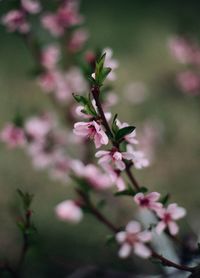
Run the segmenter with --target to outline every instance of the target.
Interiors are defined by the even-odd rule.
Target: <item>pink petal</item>
[[[130,160],[134,159],[134,155],[131,153],[127,152],[123,152],[122,155],[124,159]]]
[[[122,245],[118,253],[119,257],[122,258],[126,258],[130,255],[132,247],[131,249],[131,246],[127,243],[126,243]]]
[[[141,243],[137,242],[134,245],[134,253],[139,256],[143,258],[147,258],[151,256],[151,251],[148,247]]]
[[[160,221],[157,226],[156,229],[157,234],[159,234],[159,235],[165,230],[166,226],[165,222],[161,221]]]
[[[133,197],[135,198],[133,198],[135,202],[139,205],[140,205],[140,200],[144,198],[144,194],[142,193],[138,193]]]
[[[140,232],[138,235],[139,240],[143,242],[147,242],[151,240],[152,236],[151,232],[149,231],[142,231],[144,232]]]
[[[117,242],[122,243],[125,241],[126,237],[126,232],[122,231],[116,234],[116,238]]]
[[[139,222],[136,221],[132,221],[128,223],[126,227],[126,231],[129,233],[131,233],[135,234],[141,231],[141,226]]]
[[[173,221],[170,221],[168,224],[169,230],[171,235],[176,235],[178,233],[179,229],[178,225]]]
[[[105,155],[109,155],[111,153],[108,151],[99,151],[95,154],[95,158],[96,157],[98,158]]]
[[[149,200],[152,201],[157,201],[160,197],[160,193],[156,192],[152,192],[148,194],[147,194],[146,198],[147,196]]]
[[[119,160],[116,160],[115,163],[116,168],[122,171],[123,170],[125,169],[125,165],[123,161]]]

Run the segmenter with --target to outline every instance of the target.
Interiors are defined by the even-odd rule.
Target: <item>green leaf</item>
[[[139,192],[145,193],[149,191],[148,190],[146,187],[140,187]]]
[[[106,238],[106,245],[110,245],[116,242],[115,237],[114,235],[108,235]]]
[[[125,137],[127,135],[131,133],[135,130],[135,127],[133,126],[130,126],[126,127],[119,129],[115,136],[115,139],[118,141]]]
[[[19,127],[23,127],[24,123],[24,119],[22,115],[18,112],[17,112],[14,117],[12,121],[15,126]]]
[[[115,114],[114,118],[113,119],[112,126],[111,127],[114,134],[115,134],[119,131],[119,127],[117,126],[116,122],[118,115],[119,114]]]
[[[33,194],[29,194],[28,192],[23,193],[20,189],[17,189],[17,192],[21,199],[23,203],[23,206],[25,211],[29,209],[32,202],[34,196]]]
[[[79,104],[86,105],[88,102],[87,98],[83,96],[79,95],[75,95],[74,93],[72,94],[74,98]]]
[[[167,194],[162,198],[160,202],[164,205],[166,205],[169,200],[170,196],[169,192],[168,194]]]
[[[101,58],[97,60],[95,68],[95,81],[93,78],[92,82],[95,82],[98,86],[102,86],[103,83],[106,78],[110,72],[111,70],[112,69],[108,67],[104,67],[105,57],[106,57],[106,53],[105,53],[100,57]]]
[[[26,229],[25,230],[25,226],[23,222],[19,221],[18,223],[17,221],[17,225],[19,229],[20,229],[22,233],[24,233]]]
[[[96,118],[97,114],[90,99],[83,96],[73,94],[74,99],[80,104],[83,105],[84,109],[83,108],[83,113],[94,116],[95,116]]]
[[[130,187],[129,188],[122,191],[119,191],[114,194],[116,196],[133,196],[137,193]]]

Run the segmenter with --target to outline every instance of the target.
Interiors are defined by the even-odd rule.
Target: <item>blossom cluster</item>
[[[30,15],[37,15],[42,28],[44,28],[52,38],[53,43],[44,43],[38,50],[38,45],[29,45],[36,54],[38,69],[36,80],[40,87],[54,104],[59,111],[59,118],[50,112],[44,112],[26,119],[18,117],[12,122],[6,124],[0,134],[0,140],[11,149],[18,147],[23,148],[30,158],[34,167],[38,169],[47,170],[51,178],[67,183],[75,183],[77,196],[73,199],[65,200],[56,206],[55,212],[59,220],[77,223],[83,218],[84,210],[96,213],[91,202],[90,191],[97,193],[102,190],[111,190],[116,195],[129,195],[138,208],[151,211],[156,219],[156,223],[152,223],[154,228],[147,230],[143,229],[140,222],[133,220],[128,223],[124,229],[114,229],[116,242],[120,245],[119,256],[124,259],[132,253],[144,258],[152,257],[152,229],[159,235],[165,232],[173,237],[178,233],[179,229],[176,221],[185,216],[186,210],[175,203],[167,204],[163,202],[159,192],[151,192],[139,186],[132,173],[132,168],[139,170],[149,166],[150,162],[138,139],[135,127],[119,120],[118,115],[112,115],[109,110],[111,106],[115,104],[118,98],[109,87],[103,91],[102,86],[116,79],[116,70],[119,62],[113,58],[113,54],[110,48],[103,49],[98,53],[94,51],[85,51],[84,48],[88,38],[88,31],[80,27],[84,19],[79,12],[79,2],[76,0],[60,1],[55,11],[45,11],[38,0],[20,0],[19,9],[9,11],[1,20],[9,32],[18,32],[24,38],[33,36],[30,20]],[[196,45],[192,45],[181,39],[177,38],[169,43],[176,58],[185,63],[199,65],[199,50]],[[198,92],[198,86],[193,84],[196,82],[192,79],[186,84],[185,90]],[[95,148],[95,155],[88,158],[88,153]],[[103,219],[97,211],[98,219]],[[59,123],[60,117],[64,123]],[[149,141],[154,141],[151,135]],[[73,104],[75,99],[78,104]],[[131,182],[130,186],[127,179]]]

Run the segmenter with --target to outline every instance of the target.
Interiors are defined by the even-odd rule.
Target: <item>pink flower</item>
[[[177,77],[177,81],[182,90],[189,95],[199,95],[200,93],[200,78],[199,74],[196,73],[189,70],[184,72],[183,72],[178,75]]]
[[[62,7],[59,8],[55,14],[51,13],[48,13],[43,16],[41,20],[44,28],[45,28],[54,36],[58,37],[64,34],[65,29],[70,27],[81,23],[82,22],[82,18],[78,13],[78,6],[76,1],[67,1],[67,4]]]
[[[119,257],[124,258],[128,257],[131,253],[132,251],[137,255],[143,258],[147,258],[151,256],[151,251],[145,244],[145,243],[150,241],[151,239],[151,233],[148,231],[141,231],[141,227],[140,223],[135,221],[130,221],[126,227],[125,231],[122,231],[116,234],[116,238],[117,242],[121,245],[121,247],[119,251]]]
[[[32,141],[33,140],[43,140],[43,139],[50,131],[54,123],[53,124],[53,120],[50,115],[46,114],[43,115],[39,117],[32,117],[26,121],[25,126],[25,131]]]
[[[170,234],[175,235],[178,233],[179,229],[179,228],[175,221],[179,219],[184,217],[186,215],[186,211],[184,208],[180,207],[175,203],[168,205],[168,207],[166,208],[161,208],[161,209],[156,211],[157,214],[160,219],[160,221],[157,226],[156,228],[156,232],[159,234],[161,234],[167,227],[169,230]]]
[[[28,33],[30,29],[30,26],[26,20],[26,17],[24,11],[18,10],[12,10],[7,13],[7,14],[2,17],[2,23],[6,26],[8,31],[10,32],[14,32],[17,31],[21,33]]]
[[[28,12],[32,14],[35,14],[40,12],[41,11],[41,7],[40,3],[36,0],[21,0],[22,7]]]
[[[107,75],[108,80],[113,81],[116,79],[116,75],[114,71],[118,68],[119,64],[118,61],[112,58],[113,54],[113,52],[111,48],[105,48],[103,51],[103,53],[106,53],[105,62],[104,61],[104,66],[107,67],[111,68],[112,70],[108,75],[108,77]]]
[[[70,169],[70,161],[65,155],[58,153],[55,157],[53,161],[53,163],[52,167],[50,171],[50,175],[54,180],[58,180],[63,182],[67,182],[69,180],[69,176],[68,176]]]
[[[55,209],[55,212],[57,216],[60,220],[65,221],[76,224],[80,222],[83,216],[82,210],[80,208],[73,200],[66,200],[57,205]]]
[[[43,90],[47,93],[53,92],[55,90],[56,86],[56,73],[54,72],[49,72],[51,71],[47,72],[46,72],[40,75],[38,79],[38,83],[39,85],[42,89]]]
[[[132,161],[134,165],[135,168],[137,169],[141,169],[149,166],[149,161],[145,156],[143,152],[138,150],[134,150],[134,149],[131,145],[127,145],[127,149],[128,153],[132,154]]]
[[[170,40],[169,46],[173,55],[178,61],[182,63],[186,63],[195,65],[199,65],[200,63],[200,48],[196,41],[194,40],[188,40],[187,38],[181,37],[175,37]]]
[[[90,121],[92,122],[81,122],[75,123],[74,128],[74,130],[73,130],[76,135],[80,136],[94,140],[94,141],[96,148],[98,148],[102,145],[107,145],[108,143],[108,138],[105,132],[99,124],[95,121]]]
[[[125,164],[123,160],[123,159],[130,160],[133,158],[132,154],[131,154],[127,152],[120,152],[114,148],[112,150],[108,151],[99,151],[94,155],[98,158],[100,158],[99,161],[100,164],[105,165],[110,163],[114,164],[114,165],[117,169],[121,170],[121,171],[125,169]]]
[[[15,126],[11,123],[7,123],[4,128],[1,132],[0,135],[0,139],[7,144],[9,148],[21,147],[24,146],[24,145],[26,141],[25,135],[23,129]]]
[[[50,70],[54,68],[55,68],[56,65],[60,57],[60,50],[57,45],[49,45],[42,50],[41,59],[41,63],[46,69]]]
[[[142,208],[146,208],[155,211],[162,208],[162,204],[158,202],[158,201],[160,197],[160,193],[156,192],[152,192],[145,195],[142,193],[137,193],[134,197],[134,201]]]
[[[89,36],[87,31],[83,29],[79,29],[79,30],[74,31],[74,33],[73,33],[68,45],[68,49],[72,52],[76,52],[80,51],[83,47]]]
[[[86,178],[93,188],[94,187],[95,189],[102,190],[107,189],[111,187],[113,183],[112,182],[109,176],[105,173],[104,173],[98,168],[95,165],[89,164],[85,166],[84,171],[84,178]]]

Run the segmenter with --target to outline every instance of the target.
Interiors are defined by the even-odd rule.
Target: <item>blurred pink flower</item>
[[[71,1],[67,1],[67,3],[58,9],[56,13],[46,13],[41,19],[44,28],[46,28],[52,35],[57,37],[63,35],[66,28],[68,28],[72,26],[80,24],[82,22],[83,18],[79,15],[78,10],[78,1],[72,0]]]
[[[9,148],[21,147],[25,145],[26,140],[25,135],[23,129],[15,126],[11,123],[7,123],[9,124],[6,124],[2,131],[1,130],[0,137],[1,141],[5,142]]]
[[[179,229],[179,228],[175,221],[179,219],[184,217],[186,214],[186,210],[182,207],[177,207],[179,206],[175,203],[168,205],[168,207],[166,208],[161,208],[161,209],[156,211],[157,214],[160,219],[160,221],[157,226],[156,228],[156,232],[159,234],[160,234],[167,228],[168,228],[171,235],[175,235],[178,233]]]
[[[200,93],[200,75],[192,71],[188,70],[189,71],[182,72],[178,74],[177,79],[178,84],[184,92],[188,94],[189,95],[199,95]]]
[[[40,1],[34,0],[21,0],[22,7],[28,12],[32,14],[35,14],[40,12],[41,10],[41,6],[39,2]]]
[[[124,159],[129,160],[133,159],[133,155],[127,152],[120,152],[114,148],[112,150],[108,151],[99,151],[94,155],[98,158],[100,158],[99,161],[99,163],[105,166],[107,164],[112,163],[116,168],[117,169],[121,170],[121,171],[125,169],[125,164],[123,160]]]
[[[103,53],[107,53],[106,54],[104,65],[106,67],[108,67],[112,69],[112,71],[108,74],[107,79],[111,81],[114,81],[116,79],[116,75],[115,70],[118,68],[119,64],[117,60],[112,57],[113,56],[113,52],[111,48],[105,48],[104,50],[103,48]]]
[[[52,166],[50,170],[50,175],[54,180],[58,180],[63,182],[67,182],[69,180],[69,176],[68,176],[70,169],[70,163],[71,161],[64,155],[60,153],[59,153],[54,157],[53,161]]]
[[[30,29],[30,25],[29,24],[26,20],[26,16],[24,11],[20,10],[12,10],[7,13],[7,14],[2,17],[2,24],[6,26],[8,31],[10,32],[14,32],[17,31],[21,33],[28,33]]]
[[[99,124],[95,121],[90,121],[92,122],[81,122],[75,123],[74,128],[74,130],[73,130],[76,135],[80,136],[94,140],[94,141],[96,148],[98,148],[102,145],[107,145],[108,143],[108,138],[105,132]]]
[[[57,216],[60,220],[65,221],[76,224],[80,222],[83,217],[83,215],[82,211],[78,205],[72,200],[66,200],[57,205],[55,209],[55,212]]]
[[[82,29],[77,29],[79,30],[75,30],[72,35],[68,44],[68,49],[72,52],[77,52],[81,50],[86,42],[89,36],[88,32],[86,30]]]
[[[149,166],[149,161],[145,156],[145,155],[142,151],[138,150],[136,150],[131,146],[133,145],[127,145],[127,152],[131,154],[132,154],[132,161],[134,165],[135,168],[138,169],[142,169]]]
[[[147,258],[151,256],[151,250],[144,244],[152,239],[151,232],[147,231],[141,231],[141,227],[140,223],[135,221],[130,221],[126,227],[125,231],[122,231],[116,234],[116,238],[117,242],[121,245],[119,252],[119,257],[124,258],[128,257],[131,253],[132,252],[133,252],[137,255],[143,258]]]
[[[46,46],[42,51],[41,58],[41,62],[42,66],[49,70],[54,69],[60,57],[60,50],[58,46],[53,44]]]
[[[38,81],[38,83],[42,90],[43,90],[47,93],[53,92],[55,90],[56,86],[56,72],[50,71],[43,73],[39,76]]]
[[[43,115],[38,117],[32,117],[27,120],[25,124],[25,131],[28,136],[31,140],[43,140],[44,138],[49,132],[54,124],[54,122],[50,115],[46,114]]]
[[[162,204],[159,202],[158,201],[160,197],[160,193],[156,192],[152,192],[145,195],[144,194],[140,192],[135,195],[134,198],[133,198],[137,205],[142,208],[146,208],[154,211],[158,211],[157,210],[162,208]]]

